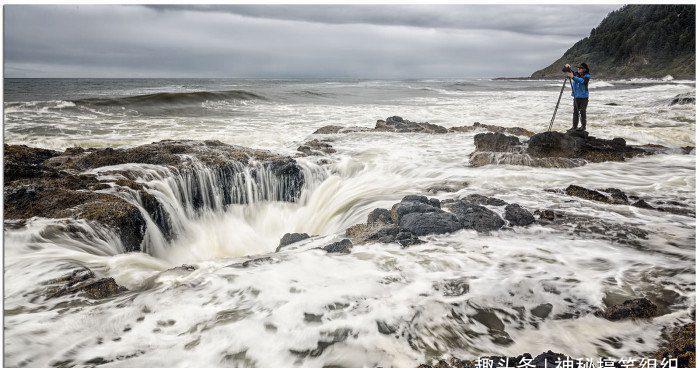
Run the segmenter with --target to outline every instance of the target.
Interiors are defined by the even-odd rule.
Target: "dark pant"
[[[586,110],[588,103],[588,98],[574,98],[573,122],[573,129],[576,129],[578,127],[579,119],[579,114],[581,121],[581,126],[582,130],[586,130]]]

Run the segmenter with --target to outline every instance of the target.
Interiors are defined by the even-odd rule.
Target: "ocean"
[[[119,241],[84,222],[36,217],[19,226],[5,223],[5,362],[7,366],[89,366],[102,362],[112,367],[191,367],[196,366],[281,367],[407,367],[448,354],[464,358],[555,351],[578,357],[640,357],[656,350],[663,327],[695,319],[695,217],[584,200],[552,191],[574,184],[589,188],[618,188],[631,195],[695,207],[695,153],[683,154],[680,147],[695,146],[695,104],[671,104],[675,95],[695,93],[695,81],[642,79],[591,81],[587,131],[599,138],[623,137],[629,144],[655,144],[672,148],[669,153],[560,169],[507,165],[469,166],[477,131],[445,134],[372,132],[360,131],[341,134],[311,134],[324,125],[374,127],[377,120],[393,116],[450,127],[481,123],[546,132],[562,81],[473,79],[416,80],[299,79],[295,80],[194,79],[4,79],[4,142],[60,150],[77,146],[85,148],[127,148],[167,139],[214,140],[295,157],[299,146],[314,137],[328,142],[337,152],[322,156],[297,157],[307,177],[298,202],[263,200],[197,212],[181,210],[171,189],[175,180],[166,168],[143,165],[122,166],[161,200],[171,205],[179,223],[177,238],[141,245],[145,252],[125,252]],[[531,209],[554,209],[644,230],[649,235],[633,245],[535,224],[483,234],[468,230],[422,237],[426,242],[404,248],[397,244],[356,245],[349,254],[327,254],[317,248],[343,237],[348,227],[363,222],[374,208],[389,208],[408,194],[423,194],[443,200],[474,194],[492,196]],[[30,291],[82,265],[126,287],[130,291],[106,300],[42,299]],[[662,315],[652,320],[611,322],[595,316],[593,310],[612,302],[645,295],[661,305]],[[283,234],[301,231],[315,236],[300,246],[274,253]],[[572,103],[566,90],[553,129],[563,131],[570,127]],[[247,268],[239,265],[252,257],[271,257]],[[429,188],[453,185],[457,191],[431,192]],[[70,235],[70,227],[82,229],[79,237]],[[195,266],[193,270],[172,269],[183,264]]]

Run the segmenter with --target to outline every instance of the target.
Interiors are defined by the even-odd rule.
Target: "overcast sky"
[[[405,78],[504,76],[525,76],[557,59],[575,42],[584,37],[610,12],[621,6],[617,5],[347,5],[247,5],[184,6],[50,5],[9,5],[4,8],[4,68],[6,77],[254,77],[271,78],[316,77]]]

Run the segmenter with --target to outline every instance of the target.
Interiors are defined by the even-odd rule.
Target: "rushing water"
[[[584,201],[543,190],[576,184],[591,188],[615,187],[641,197],[695,204],[695,155],[666,154],[567,169],[502,166],[467,167],[475,132],[437,135],[363,132],[325,136],[338,152],[328,157],[332,163],[320,166],[317,158],[298,158],[307,179],[298,202],[278,202],[282,184],[258,169],[260,187],[237,186],[237,204],[223,206],[217,199],[195,211],[188,179],[162,166],[131,164],[93,170],[104,179],[126,170],[150,189],[171,215],[176,238],[166,240],[151,223],[142,248],[148,253],[126,253],[115,234],[84,222],[35,218],[24,227],[5,226],[5,358],[7,366],[90,366],[103,359],[112,367],[159,366],[279,366],[410,367],[446,352],[463,357],[553,350],[581,357],[636,357],[655,350],[662,327],[690,319],[695,307],[695,218],[632,207]],[[410,81],[335,80],[5,80],[5,142],[60,149],[78,145],[86,147],[132,146],[164,139],[214,139],[289,155],[319,127],[328,124],[373,126],[375,121],[392,115],[451,127],[479,122],[542,131],[547,127],[560,85],[557,81],[426,80]],[[389,207],[406,194],[425,193],[429,186],[459,182],[460,192],[436,194],[441,200],[479,192],[531,209],[557,209],[638,227],[652,233],[639,247],[567,233],[537,225],[483,235],[464,230],[451,234],[426,237],[427,243],[402,248],[398,245],[372,244],[355,246],[349,255],[327,254],[317,248],[342,237],[346,228],[364,221],[372,208]],[[669,105],[674,95],[695,91],[695,81],[592,81],[588,130],[601,138],[624,137],[631,144],[655,143],[672,147],[695,146],[695,105]],[[81,264],[131,290],[113,299],[99,301],[35,298],[41,282],[64,275]],[[650,321],[608,322],[589,313],[604,302],[645,295],[661,302],[665,314]],[[302,231],[318,236],[273,254],[282,234]],[[554,128],[562,130],[569,126],[571,102],[565,98]],[[202,169],[198,173],[215,200],[217,175]],[[549,303],[553,309],[544,319],[532,313],[532,308]],[[171,269],[182,264],[196,265],[196,270]],[[269,258],[243,264],[247,259],[264,255]]]

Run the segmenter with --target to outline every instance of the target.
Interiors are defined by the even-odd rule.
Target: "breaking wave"
[[[172,105],[184,105],[197,104],[208,101],[243,100],[263,100],[266,98],[256,93],[243,90],[230,90],[226,91],[208,91],[186,92],[162,92],[149,94],[112,98],[91,98],[71,101],[79,106],[119,106],[123,107],[138,106],[149,106],[165,104]]]

